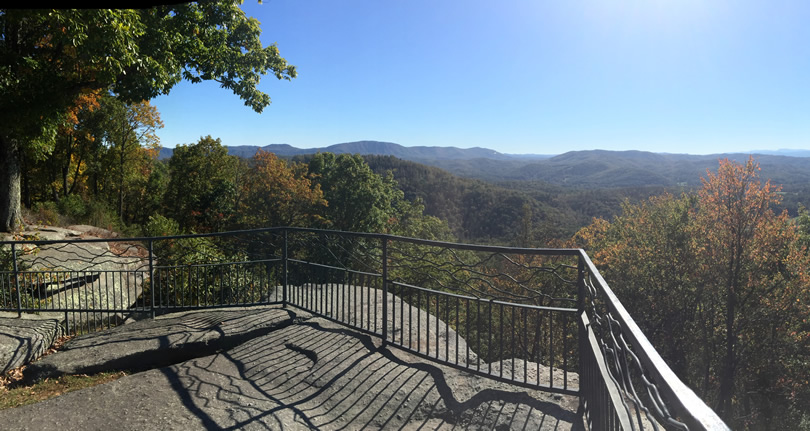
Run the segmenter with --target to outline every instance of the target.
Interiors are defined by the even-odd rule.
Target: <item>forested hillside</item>
[[[424,214],[442,221],[457,240],[511,245],[544,246],[565,240],[595,217],[609,219],[620,212],[624,201],[634,203],[665,192],[678,193],[695,189],[708,169],[711,157],[661,155],[639,152],[593,152],[570,153],[533,163],[470,158],[455,159],[455,163],[487,163],[480,168],[491,176],[518,176],[530,166],[545,164],[575,179],[554,181],[549,172],[534,175],[550,177],[548,181],[520,179],[489,181],[456,175],[437,167],[402,159],[389,155],[341,156],[363,161],[381,178],[391,177],[387,184],[415,207],[424,206]],[[183,200],[192,192],[184,189],[180,176],[188,181],[200,175],[208,179],[211,197],[202,197],[222,206],[219,217],[226,219],[247,208],[236,204],[245,194],[246,168],[236,169],[261,155],[272,154],[262,149],[275,147],[226,147],[217,141],[217,154],[205,154],[191,166],[182,167],[189,150],[215,139],[203,138],[198,143],[173,149],[171,157],[160,159],[153,133],[161,125],[159,114],[147,104],[127,106],[111,98],[98,98],[76,108],[76,123],[66,131],[71,138],[58,141],[53,152],[41,160],[25,159],[22,196],[26,206],[38,211],[44,208],[72,215],[85,214],[98,223],[143,226],[153,214],[165,214],[180,222],[186,221],[192,211],[206,213],[199,208],[173,210],[172,205],[190,205]],[[803,184],[789,175],[801,178],[804,159],[769,155],[766,167],[790,184],[781,192],[780,208],[788,208],[794,216],[810,191],[810,182]],[[286,157],[296,169],[306,169],[312,160],[331,153]],[[182,227],[209,230],[223,229],[228,223],[211,219],[201,224],[180,223]],[[139,146],[114,133],[116,121],[127,126],[124,130],[139,134]],[[326,172],[307,172],[310,181],[326,178]],[[375,143],[364,142],[357,149],[367,149]],[[220,159],[230,161],[228,166],[218,165]],[[593,185],[601,177],[604,187]],[[513,164],[522,163],[526,166],[517,170]],[[274,184],[265,182],[264,187],[272,189]]]
[[[424,201],[426,213],[446,220],[456,236],[467,241],[509,243],[526,246],[542,244],[571,235],[578,226],[579,217],[566,205],[561,205],[552,198],[554,186],[537,185],[536,195],[454,175],[437,168],[388,156],[364,156],[366,160],[374,171],[381,174],[391,173],[407,199]],[[547,200],[536,198],[542,191],[546,191]]]
[[[86,223],[114,229],[128,235],[165,235],[222,231],[277,226],[301,226],[365,232],[382,232],[433,239],[453,239],[446,221],[424,214],[422,206],[407,199],[392,178],[374,173],[361,157],[356,155],[323,153],[310,157],[306,163],[285,160],[261,150],[248,159],[230,155],[219,139],[208,136],[194,144],[178,146],[169,160],[158,160],[155,147],[109,141],[113,145],[97,145],[94,140],[70,141],[41,160],[27,160],[29,168],[24,177],[23,199],[26,203],[29,222],[49,224]],[[86,112],[88,125],[106,121],[108,112],[100,109]],[[160,120],[145,104],[151,122]],[[154,126],[138,123],[136,129],[153,130]]]
[[[578,188],[628,188],[654,186],[663,187],[698,187],[707,171],[714,170],[720,160],[727,159],[743,164],[752,155],[759,165],[763,176],[793,191],[810,183],[810,157],[800,151],[780,153],[776,152],[699,155],[645,152],[641,151],[613,151],[597,150],[561,152],[557,155],[527,155],[505,154],[486,148],[424,147],[405,147],[394,143],[373,141],[360,141],[337,144],[320,148],[303,149],[284,144],[272,144],[261,147],[246,145],[228,146],[229,154],[249,158],[260,149],[274,153],[280,157],[290,157],[315,154],[321,152],[357,154],[365,156],[392,156],[403,160],[436,167],[462,177],[479,179],[489,182],[538,182]],[[160,159],[170,158],[173,150],[164,148],[160,153]]]
[[[637,201],[667,191],[676,193],[701,187],[701,177],[715,168],[720,160],[727,159],[743,164],[750,155],[740,153],[734,154],[698,155],[654,153],[638,151],[575,151],[553,156],[503,154],[483,148],[404,147],[393,143],[370,141],[360,141],[304,150],[281,143],[263,146],[228,146],[229,154],[249,158],[260,149],[285,157],[295,157],[301,161],[318,152],[361,154],[378,174],[391,170],[408,198],[420,198],[424,201],[427,213],[446,219],[459,238],[472,241],[512,241],[516,233],[515,213],[509,209],[516,202],[520,208],[525,203],[529,206],[534,229],[541,230],[533,239],[544,239],[569,235],[578,227],[588,223],[592,217],[610,217],[618,212],[621,204],[626,199]],[[754,155],[763,176],[782,186],[780,208],[787,208],[794,217],[801,206],[810,206],[810,158],[772,154]],[[504,216],[492,218],[487,212],[493,207],[500,209]],[[161,159],[171,157],[172,150],[161,150]],[[480,226],[483,218],[488,218],[490,226]],[[464,208],[474,208],[478,211],[468,212]]]
[[[636,204],[624,204],[618,216],[611,219],[597,219],[577,233],[571,244],[585,248],[619,298],[676,374],[705,401],[734,429],[807,429],[810,425],[810,355],[810,294],[808,272],[810,265],[810,214],[803,210],[797,219],[782,210],[772,210],[782,206],[779,187],[761,177],[758,165],[752,160],[741,163],[723,159],[717,169],[705,175],[703,185],[696,190],[677,194],[662,194]]]

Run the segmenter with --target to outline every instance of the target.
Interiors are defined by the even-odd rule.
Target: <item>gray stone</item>
[[[87,374],[115,370],[142,370],[169,365],[186,359],[210,354],[223,349],[232,347],[282,326],[291,324],[296,315],[279,307],[268,306],[222,310],[200,310],[172,314],[152,319],[138,321],[103,331],[77,337],[69,341],[57,352],[29,365],[24,371],[24,379],[30,383],[46,378],[52,378],[67,374]]]
[[[14,234],[8,233],[0,233],[0,240],[6,241],[23,239],[28,240],[51,240],[74,239],[78,239],[82,235],[80,231],[72,229],[53,226],[33,225],[28,225],[25,230]]]
[[[4,374],[10,370],[26,364],[38,358],[53,345],[57,338],[63,335],[62,327],[58,319],[24,314],[22,318],[18,318],[16,313],[0,313],[0,374]]]
[[[0,422],[7,429],[53,430],[106,429],[113,425],[120,430],[259,429],[307,430],[362,429],[469,429],[474,430],[515,429],[566,430],[582,423],[575,413],[578,405],[576,397],[555,395],[515,387],[425,360],[398,349],[380,347],[381,340],[320,318],[313,318],[282,327],[222,352],[188,360],[166,367],[133,374],[110,383],[70,393],[39,403],[0,412]]]
[[[30,294],[23,295],[23,306],[42,309],[42,313],[59,309],[75,309],[90,310],[81,314],[81,324],[92,328],[111,320],[115,321],[124,319],[143,291],[143,284],[149,279],[149,262],[147,250],[141,244],[121,242],[93,241],[92,242],[44,244],[22,243],[17,246],[20,270],[30,272],[21,276],[21,288]],[[57,240],[98,239],[90,234],[98,231],[86,226],[74,226],[75,229],[40,226],[33,230],[23,232],[19,235],[27,240]],[[63,312],[50,314],[55,318],[66,319],[73,316]],[[92,310],[114,310],[93,312]]]
[[[67,229],[80,232],[83,238],[84,237],[111,238],[118,237],[118,233],[105,229],[94,226],[88,225],[72,225],[67,227]]]

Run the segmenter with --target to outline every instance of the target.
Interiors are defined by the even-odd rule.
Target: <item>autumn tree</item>
[[[279,79],[292,79],[297,73],[280,55],[276,45],[264,47],[260,40],[261,29],[258,21],[246,16],[236,1],[214,1],[174,4],[139,10],[109,9],[48,10],[0,9],[0,56],[3,66],[0,70],[0,179],[0,231],[12,231],[20,221],[21,163],[23,159],[41,160],[53,150],[58,129],[65,121],[80,95],[96,91],[112,93],[126,103],[135,103],[168,93],[181,79],[196,82],[212,79],[242,98],[247,106],[260,113],[270,102],[269,96],[257,89],[261,76],[270,73]]]
[[[723,353],[719,365],[719,414],[729,421],[746,400],[742,395],[758,390],[755,376],[768,371],[760,361],[769,362],[771,354],[781,351],[781,345],[769,334],[786,330],[780,325],[792,314],[793,306],[805,293],[804,277],[795,271],[802,268],[803,262],[792,261],[800,256],[792,251],[798,240],[797,231],[788,218],[787,210],[777,215],[770,208],[781,201],[776,189],[768,182],[762,184],[758,177],[759,167],[750,158],[745,165],[722,161],[716,175],[709,172],[699,193],[700,206],[696,215],[696,223],[705,228],[698,240],[698,255],[702,264],[702,284],[710,289],[709,296],[719,300],[722,332],[720,347]],[[765,344],[773,349],[762,355]]]
[[[684,346],[696,338],[705,336],[695,326],[697,305],[701,300],[693,279],[697,266],[693,241],[694,227],[691,219],[696,200],[693,196],[664,194],[635,205],[626,201],[622,206],[622,213],[610,222],[600,218],[578,232],[577,241],[588,248],[588,252],[601,271],[610,275],[610,286],[624,294],[621,299],[626,308],[632,310],[634,319],[643,323],[646,335],[657,342],[656,347],[677,374],[682,375],[693,371],[695,360]],[[705,338],[697,338],[704,342]]]
[[[722,160],[716,173],[708,173],[700,190],[695,194],[655,197],[639,205],[625,204],[622,214],[610,221],[598,220],[578,233],[579,244],[585,246],[612,286],[648,336],[682,379],[695,389],[733,427],[758,429],[769,423],[781,429],[795,426],[799,416],[810,413],[800,401],[808,396],[807,367],[801,369],[797,364],[806,363],[808,355],[808,280],[806,272],[810,263],[798,231],[786,212],[776,214],[770,209],[779,203],[778,189],[759,180],[757,164],[751,159],[744,165]]]
[[[313,184],[307,172],[307,166],[300,163],[288,163],[273,154],[260,149],[250,161],[249,168],[242,183],[238,206],[240,224],[245,227],[298,226],[308,226],[321,223],[318,215],[327,204],[319,184]]]
[[[97,113],[100,106],[101,95],[97,92],[89,92],[80,95],[69,109],[64,123],[59,127],[54,149],[47,158],[45,170],[49,172],[51,177],[58,175],[58,179],[51,184],[53,200],[58,200],[60,195],[64,197],[73,193],[85,185],[84,177],[87,170],[89,160],[93,157],[93,151],[98,143],[100,132]]]

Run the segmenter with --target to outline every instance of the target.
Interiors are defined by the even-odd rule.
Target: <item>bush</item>
[[[86,223],[94,226],[104,228],[110,230],[116,230],[115,228],[119,226],[120,222],[118,217],[114,210],[105,203],[101,201],[92,201],[88,203],[86,211]]]
[[[60,200],[58,204],[59,212],[73,221],[78,222],[84,219],[86,215],[87,209],[85,202],[79,195],[72,194],[66,196]]]
[[[50,201],[45,202],[39,202],[34,204],[31,216],[33,217],[36,224],[49,225],[56,225],[60,224],[60,217],[57,203]]]
[[[149,217],[147,224],[143,228],[143,232],[144,236],[155,237],[159,237],[179,235],[181,233],[178,222],[172,219],[159,214],[154,215]]]

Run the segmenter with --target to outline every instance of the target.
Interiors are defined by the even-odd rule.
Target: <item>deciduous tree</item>
[[[183,3],[138,10],[110,9],[51,10],[0,9],[0,80],[0,174],[0,231],[12,231],[20,220],[20,165],[23,155],[37,161],[52,150],[58,127],[64,123],[70,107],[74,105],[78,96],[89,91],[111,92],[126,102],[140,102],[168,92],[183,79],[195,82],[212,79],[242,98],[246,105],[259,112],[270,103],[269,97],[257,88],[261,76],[270,73],[282,80],[296,77],[296,71],[280,55],[276,45],[264,47],[259,38],[261,32],[259,22],[246,16],[237,2],[220,0],[195,3]]]
[[[170,179],[164,199],[164,205],[171,218],[177,221],[183,231],[207,232],[220,230],[229,223],[234,213],[236,201],[238,166],[238,159],[234,156],[229,155],[226,147],[222,146],[220,138],[214,139],[210,135],[202,138],[195,144],[177,146],[169,163],[169,171]]]
[[[753,370],[760,372],[768,371],[758,361],[770,359],[759,354],[763,346],[773,339],[769,334],[780,330],[778,322],[791,313],[793,299],[800,299],[802,286],[795,284],[803,278],[789,270],[797,264],[787,259],[798,256],[790,251],[797,245],[798,236],[785,211],[777,215],[770,208],[781,201],[770,180],[762,184],[759,179],[757,165],[750,158],[745,165],[721,160],[717,174],[708,173],[699,192],[699,205],[695,222],[704,229],[697,242],[699,259],[702,263],[701,274],[709,295],[720,302],[721,344],[722,356],[718,365],[719,376],[718,401],[719,413],[727,420],[733,419],[735,403],[741,406],[746,402],[744,394],[756,390]],[[773,348],[769,353],[779,352],[782,347],[777,344]]]
[[[321,223],[318,215],[327,204],[319,185],[312,182],[308,175],[306,165],[298,163],[289,164],[278,158],[275,154],[259,150],[250,161],[250,166],[242,183],[238,209],[240,222],[245,227],[298,226],[307,226]]]
[[[579,244],[587,248],[622,301],[630,309],[647,335],[682,378],[709,402],[728,423],[734,427],[759,429],[767,424],[780,424],[777,428],[796,427],[797,418],[810,413],[799,400],[807,400],[809,394],[807,361],[810,356],[807,319],[810,315],[807,269],[810,265],[804,241],[786,211],[776,215],[771,209],[779,203],[778,189],[760,181],[756,163],[751,158],[745,165],[722,160],[716,173],[708,173],[699,192],[676,198],[669,196],[655,197],[639,205],[625,205],[622,214],[611,221],[598,220],[578,233]]]
[[[362,232],[384,232],[395,223],[395,206],[397,201],[403,199],[403,193],[397,188],[392,176],[384,177],[373,172],[360,155],[319,153],[309,161],[308,169],[314,180],[320,187],[328,204],[324,209],[324,218],[329,221],[330,227],[339,230]]]
[[[115,99],[110,99],[106,105],[107,119],[107,131],[105,141],[114,161],[111,167],[114,173],[117,186],[117,204],[118,214],[121,219],[125,219],[124,206],[126,191],[134,184],[141,184],[143,190],[151,172],[150,165],[156,159],[160,148],[160,141],[156,133],[157,129],[162,128],[163,124],[156,108],[146,101],[129,104],[125,104]]]

